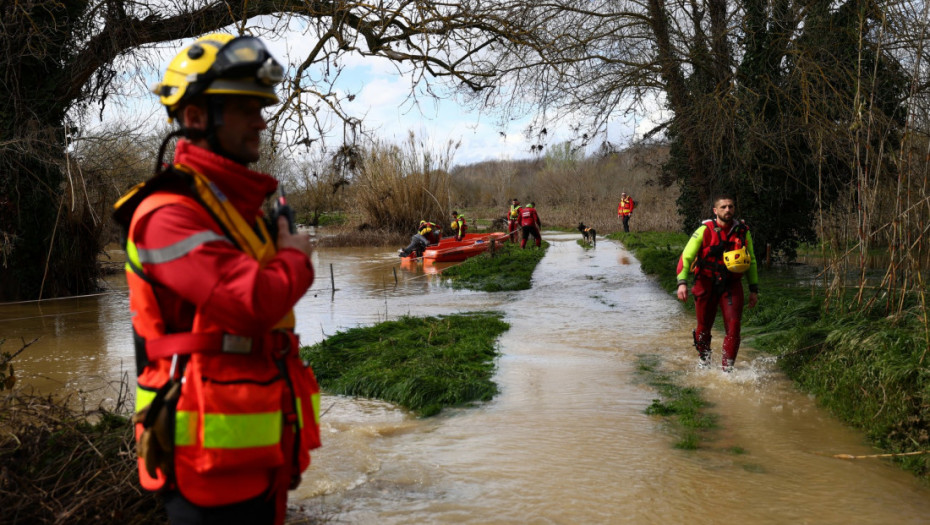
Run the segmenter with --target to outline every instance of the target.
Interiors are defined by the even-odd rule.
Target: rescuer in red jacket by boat
[[[536,248],[541,246],[540,228],[541,224],[537,213],[535,209],[535,202],[530,202],[527,206],[520,209],[520,222],[522,230],[521,248],[524,248],[528,237],[532,235],[534,238]]]
[[[461,241],[467,233],[468,227],[465,217],[456,211],[451,212],[452,220],[450,225],[453,231],[454,237],[456,241]]]
[[[400,249],[398,255],[401,257],[407,257],[413,254],[417,257],[422,257],[424,251],[428,246],[438,244],[441,239],[441,227],[438,225],[429,221],[421,220],[418,226],[418,230],[411,238],[411,242],[407,247]]]

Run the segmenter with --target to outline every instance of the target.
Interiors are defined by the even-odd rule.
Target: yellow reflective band
[[[321,395],[318,393],[311,396],[313,407],[314,418],[317,425],[321,424],[320,423],[320,405]]]
[[[213,448],[234,449],[275,445],[280,442],[282,430],[282,411],[247,414],[205,414],[203,424],[204,448]]]
[[[141,268],[141,263],[139,260],[138,250],[136,246],[132,240],[128,239],[126,243],[127,269],[129,268],[129,264],[130,262],[136,266],[136,267]]]
[[[311,394],[311,401],[315,422],[319,427],[320,421],[320,394]],[[302,404],[302,400],[298,396],[297,401],[298,424],[300,428],[304,427]]]
[[[142,410],[146,407],[151,404],[156,395],[156,391],[145,389],[141,387],[137,386],[136,393],[135,407],[135,411],[138,412]]]
[[[179,446],[194,445],[196,441],[197,415],[197,411],[177,411],[175,419],[175,445]]]

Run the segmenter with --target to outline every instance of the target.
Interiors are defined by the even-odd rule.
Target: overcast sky
[[[341,91],[357,94],[354,100],[346,103],[345,108],[350,115],[364,119],[366,128],[381,140],[399,143],[405,141],[411,130],[419,138],[439,149],[450,141],[462,143],[454,158],[454,164],[468,164],[480,161],[533,158],[530,146],[536,142],[524,136],[531,117],[509,122],[504,128],[492,112],[468,111],[451,99],[438,100],[428,97],[420,97],[418,106],[409,99],[411,79],[400,75],[388,59],[356,56],[342,58],[345,70],[336,87]],[[105,122],[117,120],[153,126],[165,120],[164,109],[147,89],[164,71],[171,57],[194,39],[160,46],[163,51],[153,53],[151,61],[158,69],[158,77],[154,71],[127,72],[126,96],[108,102],[104,117]],[[642,118],[627,117],[610,124],[606,138],[615,145],[626,146],[634,136],[639,137],[654,124]],[[309,41],[298,36],[289,36],[281,39],[265,40],[273,55],[283,64],[289,56],[300,56]],[[547,123],[546,147],[553,146],[572,138],[568,123]],[[605,136],[591,142],[591,149],[601,145]]]

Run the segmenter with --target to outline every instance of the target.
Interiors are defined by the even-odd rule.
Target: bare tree
[[[344,111],[339,93],[329,88],[340,73],[343,56],[385,57],[414,79],[411,96],[438,83],[479,93],[496,85],[501,71],[488,52],[493,48],[497,53],[520,46],[540,47],[527,13],[534,5],[470,0],[441,3],[422,0],[393,0],[375,3],[351,1],[281,0],[222,1],[218,0],[19,0],[0,2],[0,95],[6,103],[0,111],[0,230],[4,269],[0,274],[0,299],[61,295],[85,292],[94,287],[94,261],[99,248],[96,242],[78,242],[97,226],[90,216],[69,221],[63,211],[69,206],[83,206],[80,199],[69,197],[82,185],[67,175],[68,130],[82,112],[101,107],[120,93],[126,72],[146,69],[146,52],[160,45],[218,30],[261,36],[301,27],[312,44],[304,56],[290,58],[290,83],[283,89],[283,102],[273,117],[274,133],[292,132],[291,144],[311,144],[326,126],[326,114],[336,114],[347,126],[346,136],[357,133],[359,122]]]

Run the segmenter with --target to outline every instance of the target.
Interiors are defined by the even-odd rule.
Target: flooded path
[[[339,330],[405,315],[434,315],[473,310],[502,310],[511,329],[502,336],[496,381],[502,391],[492,402],[473,408],[453,409],[423,421],[382,402],[324,395],[323,447],[314,453],[314,463],[290,501],[344,524],[500,523],[819,523],[930,523],[930,490],[906,473],[881,460],[841,461],[829,454],[873,454],[861,434],[844,427],[791,387],[769,357],[743,349],[734,374],[696,370],[689,336],[693,322],[672,297],[658,288],[621,245],[602,240],[595,250],[583,251],[572,234],[543,235],[553,246],[535,272],[531,291],[492,294],[451,290],[434,275],[399,266],[394,252],[343,249],[322,251],[316,255],[317,282],[297,307],[298,328],[305,343],[313,343]],[[58,308],[45,304],[41,321],[31,320],[28,306],[0,305],[0,328],[9,342],[41,329],[43,338],[18,367],[31,378],[78,385],[78,377],[62,380],[60,373],[117,375],[122,362],[131,371],[132,357],[123,295],[69,301]],[[643,414],[657,394],[636,376],[637,355],[658,355],[670,369],[685,371],[685,381],[702,388],[720,416],[718,436],[697,451],[674,450],[675,438],[660,419]]]

